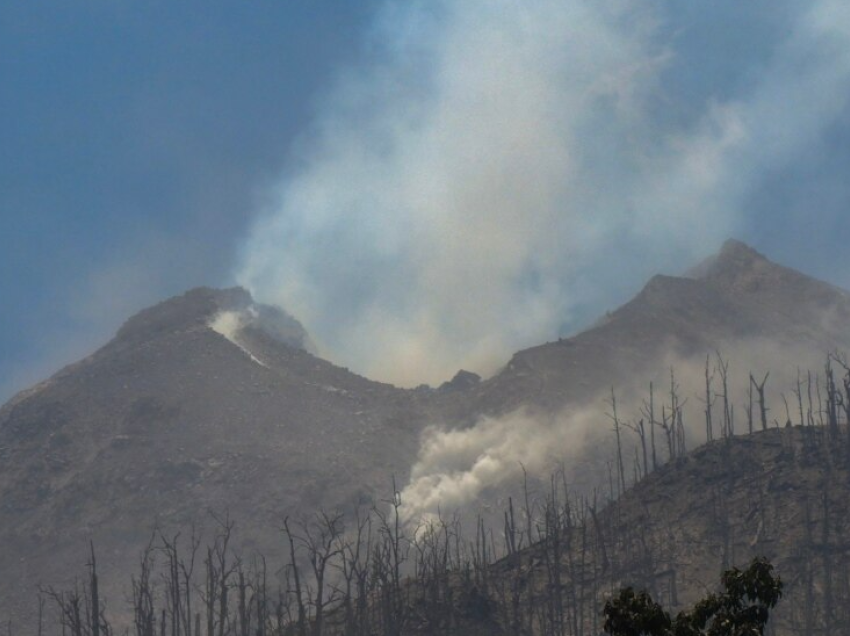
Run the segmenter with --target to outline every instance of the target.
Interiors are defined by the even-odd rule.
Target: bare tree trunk
[[[649,432],[650,440],[652,443],[652,470],[654,471],[658,469],[658,460],[655,453],[655,406],[652,385],[652,381],[649,384]]]
[[[767,414],[768,410],[765,401],[765,385],[770,374],[767,373],[761,383],[756,382],[753,376],[750,374],[750,380],[751,386],[755,388],[757,392],[761,426],[763,431],[767,430]]]
[[[710,356],[707,354],[705,365],[705,410],[706,432],[706,441],[710,443],[713,439],[712,410],[713,399],[712,392],[712,387],[713,373],[710,373]]]
[[[91,559],[90,564],[91,615],[91,636],[100,636],[101,614],[98,581],[95,554],[93,542],[90,542]]]
[[[732,416],[732,412],[730,407],[728,385],[728,362],[723,360],[719,352],[716,352],[717,364],[721,379],[723,406],[723,424],[722,428],[724,437],[730,439],[734,434],[734,424]]]
[[[306,636],[307,620],[307,615],[305,606],[295,545],[295,538],[289,526],[289,521],[288,517],[283,520],[284,531],[288,540],[290,556],[290,565],[293,577],[295,588],[295,595],[297,607],[297,632],[299,636]]]
[[[610,403],[612,412],[609,416],[613,421],[616,443],[617,460],[618,492],[618,498],[626,491],[625,474],[622,451],[620,428],[620,423],[617,412],[616,397],[612,386]]]

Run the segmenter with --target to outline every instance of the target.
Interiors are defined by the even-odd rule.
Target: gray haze
[[[677,8],[658,2],[541,1],[530,4],[499,0],[484,2],[386,3],[372,33],[373,61],[342,72],[294,155],[295,168],[281,181],[243,247],[238,277],[261,301],[278,303],[304,322],[323,354],[371,377],[406,385],[441,382],[461,366],[486,374],[502,364],[513,350],[554,337],[581,317],[584,307],[611,301],[610,289],[633,292],[652,272],[682,269],[752,222],[744,207],[760,184],[822,138],[843,113],[850,90],[850,7],[836,0],[782,6],[783,23],[750,58],[726,63],[746,69],[749,80],[693,96],[671,79],[688,71],[681,65],[698,56],[676,30]],[[732,19],[735,8],[721,4],[716,11]]]
[[[417,459],[412,468],[410,480],[401,494],[406,517],[414,521],[441,513],[451,514],[475,503],[486,489],[517,483],[524,469],[531,477],[545,480],[554,470],[563,469],[572,487],[581,492],[602,488],[605,481],[605,465],[614,455],[614,438],[610,390],[606,390],[557,413],[548,414],[522,409],[499,418],[482,417],[471,427],[460,429],[432,427],[424,431]],[[766,390],[770,427],[777,421],[784,425],[788,416],[796,424],[799,418],[795,391],[799,379],[805,381],[807,369],[814,374],[821,373],[826,354],[805,346],[796,347],[761,339],[746,339],[727,344],[723,358],[728,365],[729,398],[738,434],[746,432],[747,392],[750,372],[760,383],[769,371]],[[646,416],[644,412],[650,382],[654,383],[658,418],[663,404],[669,404],[670,372],[673,368],[680,398],[684,402],[683,417],[688,448],[693,449],[705,442],[705,356],[683,357],[670,353],[658,361],[654,372],[615,387],[624,453],[627,476],[632,474],[635,453],[639,448],[639,438],[631,427]],[[719,393],[721,388],[716,353],[710,356],[713,391]],[[661,429],[656,431],[659,458],[666,460],[666,447]],[[716,394],[713,404],[715,428],[719,426],[722,402]],[[789,403],[789,414],[785,414],[783,396]],[[756,429],[760,429],[757,411],[754,416]]]

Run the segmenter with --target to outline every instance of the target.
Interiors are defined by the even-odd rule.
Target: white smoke
[[[343,73],[298,149],[297,165],[282,182],[274,202],[257,221],[244,248],[238,278],[259,300],[279,304],[305,322],[324,355],[370,376],[404,385],[441,382],[462,367],[489,374],[515,350],[554,337],[579,307],[611,300],[598,290],[630,283],[635,287],[657,270],[683,267],[711,251],[740,227],[743,204],[753,185],[823,133],[844,108],[850,86],[850,9],[837,0],[808,3],[753,80],[731,97],[696,104],[697,115],[671,123],[683,97],[666,92],[664,73],[680,55],[668,22],[672,4],[624,0],[474,0],[386,3],[373,32],[371,62]]]
[[[244,321],[240,311],[222,311],[215,315],[209,324],[209,327],[230,341],[236,344],[237,333],[242,329]]]
[[[213,316],[208,325],[211,329],[224,337],[233,344],[243,351],[252,361],[261,366],[268,367],[265,363],[255,356],[253,352],[247,347],[240,337],[242,329],[256,320],[256,312],[249,308],[241,310],[225,310],[219,312]]]
[[[443,513],[452,514],[485,503],[487,490],[521,495],[515,490],[524,471],[533,479],[545,481],[554,470],[563,470],[571,488],[586,494],[598,488],[607,493],[606,473],[609,465],[614,467],[615,445],[609,388],[591,387],[599,391],[583,404],[570,406],[555,414],[531,413],[526,408],[499,418],[484,417],[466,429],[429,428],[423,433],[420,450],[401,498],[405,518],[415,522]],[[802,390],[803,409],[807,413],[807,371],[823,385],[823,369],[827,353],[807,344],[780,343],[758,338],[727,343],[721,356],[728,369],[728,390],[736,434],[747,433],[748,388],[750,372],[760,384],[768,371],[770,375],[765,385],[769,427],[799,423],[799,402],[795,391]],[[660,421],[665,404],[669,410],[672,368],[679,398],[682,403],[686,445],[689,451],[706,442],[705,407],[705,356],[682,357],[670,352],[648,361],[629,383],[615,387],[626,483],[632,484],[636,452],[641,453],[635,424],[641,419],[647,420],[645,411],[650,381],[654,384],[655,415]],[[719,439],[723,391],[717,352],[709,352],[714,438]],[[668,452],[663,430],[655,427],[657,456],[663,464]],[[761,429],[756,405],[753,414],[754,431]],[[816,423],[822,415],[813,413]],[[651,435],[646,427],[647,445]]]
[[[523,409],[502,418],[483,418],[470,428],[457,430],[429,429],[424,432],[417,461],[412,469],[409,483],[401,493],[403,512],[407,519],[416,520],[441,510],[454,512],[476,500],[486,488],[506,483],[519,476],[524,469],[534,476],[542,475],[559,465],[580,455],[585,449],[588,439],[604,415],[594,409],[566,411],[556,416],[533,415]]]

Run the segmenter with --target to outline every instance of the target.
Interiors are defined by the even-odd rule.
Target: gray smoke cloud
[[[555,415],[533,414],[526,410],[521,410],[499,418],[483,417],[470,428],[456,429],[428,428],[423,434],[417,460],[412,468],[409,482],[400,494],[403,518],[416,523],[434,517],[441,512],[453,514],[478,501],[484,490],[513,482],[525,471],[534,478],[543,477],[560,466],[574,463],[588,448],[608,436],[600,436],[600,420],[605,419],[601,400],[598,405],[569,409]]]
[[[760,180],[816,141],[843,111],[850,91],[850,7],[837,0],[782,6],[792,27],[767,43],[751,80],[695,101],[668,87],[668,77],[688,63],[687,38],[677,38],[676,4],[603,0],[475,0],[434,2],[388,2],[379,13],[370,40],[370,62],[344,71],[322,101],[315,123],[293,154],[293,164],[256,222],[242,250],[237,277],[261,301],[281,305],[306,325],[322,354],[365,375],[403,385],[442,382],[461,366],[487,375],[515,350],[553,337],[588,305],[600,309],[619,293],[631,292],[655,271],[685,268],[742,227],[746,197]],[[735,8],[720,4],[704,11],[727,11],[733,21]],[[748,62],[729,59],[729,68]]]
[[[412,468],[409,481],[400,494],[405,519],[414,522],[471,509],[476,511],[493,502],[485,500],[511,493],[518,501],[522,494],[518,487],[523,474],[545,483],[552,471],[563,470],[571,488],[586,495],[595,490],[608,494],[607,461],[613,463],[615,452],[610,389],[593,386],[587,400],[551,414],[522,409],[499,418],[482,417],[472,426],[463,429],[432,427],[424,431],[417,459]],[[806,391],[807,371],[822,389],[826,352],[807,346],[755,338],[726,343],[721,358],[728,366],[728,388],[736,435],[747,432],[748,389],[750,372],[760,384],[769,371],[765,389],[769,426],[784,426],[788,418],[794,424],[800,423],[798,398],[794,391],[801,388],[805,422],[809,418]],[[645,416],[649,382],[654,383],[656,416],[660,420],[662,407],[669,404],[670,372],[673,368],[679,399],[682,403],[686,445],[690,450],[706,442],[705,395],[705,356],[682,357],[670,351],[647,363],[631,382],[615,387],[627,482],[632,483],[635,453],[641,451],[634,425]],[[712,389],[713,428],[715,440],[720,437],[722,389],[717,352],[710,352],[709,361]],[[656,427],[657,456],[663,464],[668,452],[662,428]],[[815,396],[812,416],[817,424],[824,415]],[[761,430],[756,405],[753,412],[754,430]]]

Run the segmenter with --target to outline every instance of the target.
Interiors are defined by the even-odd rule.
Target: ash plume
[[[342,71],[319,105],[314,127],[303,135],[285,175],[243,245],[237,277],[260,301],[280,304],[305,323],[323,355],[371,377],[407,386],[442,382],[461,366],[486,375],[505,362],[512,351],[556,336],[582,316],[611,306],[655,272],[677,270],[714,250],[722,239],[747,226],[747,197],[772,173],[818,141],[845,109],[850,89],[850,9],[836,0],[770,5],[783,22],[754,45],[752,57],[720,59],[720,65],[737,81],[694,91],[682,85],[691,63],[708,55],[682,35],[687,12],[676,3],[542,0],[532,3],[498,1],[386,3],[378,13],[368,43],[368,61]],[[702,7],[713,18],[735,21],[736,2]]]

